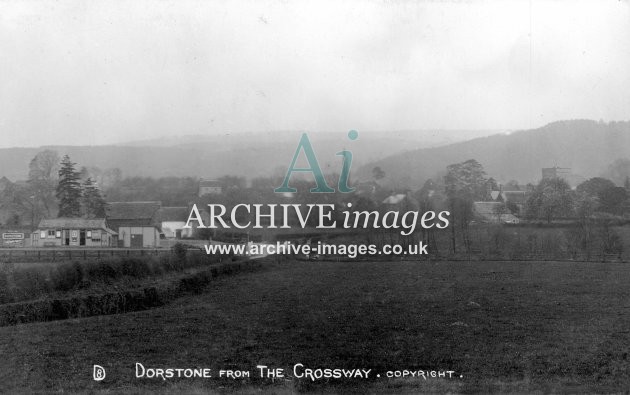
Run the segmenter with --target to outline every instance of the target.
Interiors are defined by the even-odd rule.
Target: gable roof
[[[159,214],[161,206],[161,202],[157,201],[138,201],[134,202],[111,202],[107,203],[106,212],[106,216],[109,224],[116,229],[122,226],[154,226],[159,228]]]
[[[83,218],[77,218],[61,217],[63,218],[46,219],[42,219],[38,225],[38,229],[100,229],[105,230],[113,234],[117,233],[107,227],[106,219],[102,218],[89,219]]]

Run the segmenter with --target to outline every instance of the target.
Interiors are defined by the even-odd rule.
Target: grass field
[[[186,297],[165,307],[134,313],[0,328],[0,392],[32,391],[59,392],[217,392],[332,392],[483,392],[622,392],[630,388],[630,265],[623,264],[507,262],[372,262],[366,263],[286,262],[255,272],[217,279],[202,295]],[[370,379],[323,379],[314,381],[289,377],[280,380],[258,379],[257,364],[283,368],[290,377],[297,362],[308,368],[371,368]],[[219,369],[251,370],[251,379],[135,379],[134,364],[138,362],[147,367],[174,368],[209,367],[215,377]],[[387,370],[455,370],[453,378],[386,379]],[[92,380],[92,364],[104,366],[108,377],[100,383]]]

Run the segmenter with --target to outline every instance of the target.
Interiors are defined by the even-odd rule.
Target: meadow
[[[165,306],[133,313],[0,327],[0,392],[132,392],[243,393],[348,392],[367,393],[398,392],[417,393],[596,392],[601,393],[622,392],[630,388],[630,373],[627,368],[630,349],[630,266],[624,263],[479,261],[475,262],[309,262],[287,261],[279,263],[268,262],[258,271],[216,278],[202,294],[185,296]],[[147,367],[176,368],[210,367],[213,378],[177,379],[135,378],[135,362]],[[308,368],[371,368],[370,378],[312,380],[294,377],[293,367],[299,363]],[[456,372],[452,378],[388,378],[386,373],[398,370],[436,370]],[[286,375],[281,379],[258,378],[256,365],[283,368]],[[251,377],[235,379],[217,377],[220,370],[251,371]],[[105,381],[92,381],[92,365],[101,364],[108,372]]]

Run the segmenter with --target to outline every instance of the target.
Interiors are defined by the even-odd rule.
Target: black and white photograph
[[[630,392],[630,2],[626,0],[205,0],[0,0],[0,393],[15,394],[614,394]]]

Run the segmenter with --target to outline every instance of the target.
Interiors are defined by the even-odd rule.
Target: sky
[[[219,135],[230,133],[287,130],[308,131],[470,129],[515,130],[539,127],[553,121],[567,119],[630,120],[630,2],[617,0],[569,1],[342,1],[272,0],[200,1],[182,0],[38,1],[0,0],[0,147],[53,145],[94,145],[190,134]]]

